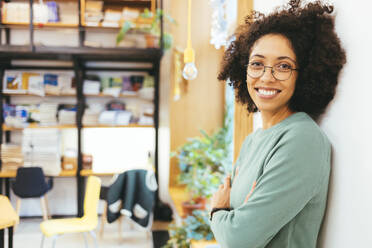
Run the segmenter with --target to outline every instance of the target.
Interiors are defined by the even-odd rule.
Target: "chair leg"
[[[132,230],[136,227],[134,227],[134,223],[131,218],[127,218],[129,219],[130,226],[130,230]]]
[[[118,228],[119,240],[123,239],[122,238],[122,230],[123,216],[121,215],[118,219]]]
[[[13,248],[13,227],[9,227],[8,230],[8,246],[9,248]]]
[[[52,248],[55,248],[57,237],[58,239],[58,235],[55,235],[53,238],[52,244]]]
[[[21,200],[18,196],[17,198],[16,205],[16,210],[18,217],[19,215],[19,214],[21,206]]]
[[[43,233],[42,236],[41,244],[40,248],[43,248],[44,247],[44,243],[45,237]]]
[[[86,232],[84,232],[83,234],[82,232],[84,239],[85,247],[88,248],[88,244],[86,234]]]
[[[43,216],[43,220],[48,220],[47,211],[46,203],[45,201],[45,197],[41,197],[40,199],[41,205]]]
[[[20,216],[19,213],[20,213],[21,203],[21,198],[17,197],[16,204],[16,212],[18,216]],[[14,230],[15,232],[17,225],[20,223],[14,225]]]
[[[104,209],[102,214],[101,217],[100,231],[99,232],[100,238],[104,237],[103,236],[104,231],[104,227],[107,217],[107,211],[108,205],[106,201],[104,203]]]
[[[5,247],[4,240],[5,233],[5,229],[0,229],[0,247],[3,248]]]
[[[48,198],[47,200],[47,196],[45,193],[44,197],[45,201],[46,211],[48,219],[51,219],[51,216],[49,207]]]
[[[147,240],[151,239],[152,232],[150,231],[152,230],[147,230],[146,232],[146,236]]]
[[[98,244],[96,235],[94,231],[93,230],[89,232],[93,238],[94,240],[95,248],[98,248]]]

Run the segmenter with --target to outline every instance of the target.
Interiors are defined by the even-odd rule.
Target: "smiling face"
[[[269,34],[263,36],[255,42],[252,48],[249,59],[250,75],[247,74],[247,86],[250,96],[259,110],[264,114],[274,115],[278,113],[291,113],[288,104],[294,92],[297,75],[297,71],[288,68],[297,69],[296,56],[288,39],[282,35],[276,34]],[[260,70],[258,69],[263,66],[274,67],[275,73],[275,77],[273,76],[271,68],[266,67],[262,76],[253,78],[252,76],[255,70]],[[287,80],[277,80],[283,78]],[[286,75],[290,76],[287,79]]]

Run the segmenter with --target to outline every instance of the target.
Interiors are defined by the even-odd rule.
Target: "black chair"
[[[101,217],[100,234],[101,238],[103,235],[105,222],[111,223],[118,219],[119,219],[119,237],[121,234],[121,223],[120,219],[121,213],[120,215],[121,202],[120,202],[122,198],[124,181],[124,173],[119,174],[115,176],[114,182],[109,186],[101,186],[100,197],[100,199],[105,201],[104,205],[104,209]],[[109,211],[108,206],[118,201],[119,207],[118,205],[119,208],[117,212]]]
[[[53,179],[49,178],[47,182],[42,169],[43,168],[37,167],[18,167],[15,180],[11,186],[15,195],[17,196],[17,200],[16,209],[18,216],[20,211],[21,203],[21,198],[40,198],[43,215],[43,219],[46,220],[48,219],[48,210],[47,203],[46,194],[53,186]]]
[[[105,200],[105,207],[102,215],[101,222],[100,234],[102,238],[105,221],[106,222],[111,223],[118,220],[119,228],[119,237],[121,238],[121,233],[122,220],[125,216],[131,219],[130,223],[133,229],[133,223],[136,223],[147,229],[148,238],[150,236],[153,217],[153,208],[155,201],[155,194],[157,189],[157,185],[154,172],[152,170],[136,169],[132,169],[119,174],[113,184],[108,187],[101,187],[101,194],[100,199]]]

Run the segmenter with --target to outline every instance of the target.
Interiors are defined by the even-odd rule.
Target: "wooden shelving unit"
[[[86,176],[98,174],[88,170],[83,170],[82,163],[82,128],[155,128],[155,149],[154,160],[156,171],[158,171],[158,138],[159,116],[159,81],[160,61],[163,54],[162,47],[158,48],[96,48],[84,46],[86,33],[86,29],[92,28],[84,26],[85,0],[67,0],[78,3],[79,11],[79,24],[53,23],[33,23],[31,11],[29,23],[18,23],[0,22],[0,78],[3,78],[5,70],[17,69],[22,70],[70,70],[74,71],[76,82],[77,91],[75,95],[46,95],[46,97],[76,97],[77,115],[77,125],[60,125],[54,126],[51,128],[69,129],[73,128],[77,130],[78,155],[76,171],[62,171],[59,177],[76,177],[77,183],[77,202],[78,216],[82,216],[83,212],[84,186],[84,181]],[[98,62],[142,62],[151,63],[151,68],[146,67],[142,68],[112,68],[113,71],[142,71],[150,73],[155,78],[155,89],[153,102],[154,106],[154,125],[139,125],[133,124],[122,126],[101,125],[85,126],[82,123],[82,117],[85,109],[86,97],[113,97],[101,94],[92,96],[83,94],[83,81],[86,70],[107,70],[107,68],[97,68],[87,67],[86,63],[91,61]],[[35,29],[44,28],[73,29],[78,30],[79,45],[74,47],[48,46],[36,45],[34,37]],[[3,107],[2,103],[13,96],[36,97],[35,95],[25,94],[3,94],[3,85],[1,81],[0,86],[0,143],[4,138],[9,141],[11,131],[23,130],[23,128],[15,128],[6,126],[2,117]],[[134,0],[104,0],[108,5],[127,4],[134,6],[138,4],[142,6],[150,6],[152,12],[158,7],[162,8],[162,0],[150,0],[146,1]],[[12,28],[28,28],[30,45],[12,45],[10,37]],[[72,65],[67,67],[55,66],[40,66],[30,63],[26,65],[16,65],[12,64],[12,60],[21,60],[25,61],[40,60],[54,60],[71,62]],[[0,192],[2,192],[2,179],[5,179],[6,192],[9,196],[9,178],[15,176],[14,172],[0,172]],[[41,126],[36,124],[30,124],[28,128],[50,128]],[[129,98],[139,97],[131,95],[123,94],[118,97]],[[3,17],[0,12],[0,20],[4,20]],[[0,0],[0,5],[4,4],[4,1]],[[0,160],[0,170],[1,168],[1,158]],[[108,173],[106,175],[112,175]]]

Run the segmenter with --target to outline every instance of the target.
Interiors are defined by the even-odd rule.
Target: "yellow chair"
[[[98,216],[97,209],[99,200],[101,181],[98,177],[90,176],[87,181],[87,183],[84,201],[84,216],[80,218],[59,219],[43,221],[40,225],[42,233],[43,233],[41,247],[43,247],[45,237],[53,237],[52,247],[55,247],[56,240],[60,235],[68,233],[83,233],[85,242],[85,246],[87,247],[86,232],[89,232],[93,238],[96,246],[98,248],[96,236],[94,230],[98,223]]]
[[[8,227],[8,241],[9,239],[8,245],[9,247],[13,247],[13,228],[19,221],[19,217],[14,210],[7,196],[0,195],[0,247],[4,247],[4,242],[3,244],[4,238],[4,229]]]

